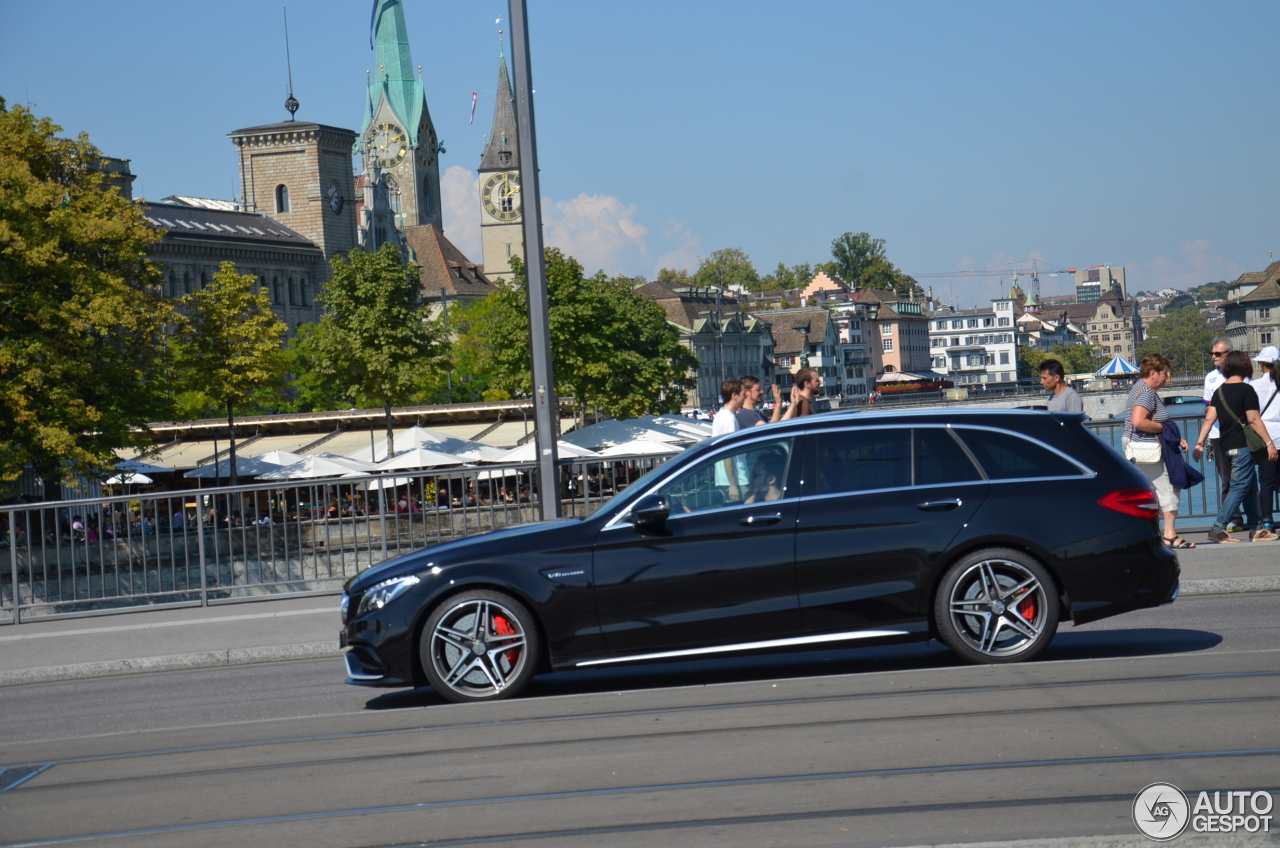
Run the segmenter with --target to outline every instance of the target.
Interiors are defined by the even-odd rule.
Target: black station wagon
[[[833,644],[870,645],[939,638],[963,659],[979,664],[1029,660],[1049,645],[1061,620],[1083,623],[1176,599],[1180,567],[1157,529],[1158,503],[1144,476],[1083,426],[1083,416],[1035,411],[960,411],[949,410],[820,415],[741,431],[704,442],[645,476],[586,518],[526,525],[438,545],[388,561],[350,580],[341,602],[348,683],[432,687],[451,701],[477,701],[514,696],[543,671]]]

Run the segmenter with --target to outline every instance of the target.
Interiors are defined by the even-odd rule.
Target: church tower
[[[401,0],[377,0],[374,15],[375,68],[371,72],[369,107],[357,146],[364,163],[363,185],[365,194],[360,225],[360,244],[370,250],[390,239],[402,244],[404,228],[430,224],[441,230],[441,197],[438,155],[441,151],[428,109],[421,81],[414,72]],[[392,224],[397,233],[387,231]]]
[[[509,78],[504,56],[500,56],[498,84],[492,129],[478,170],[481,205],[481,225],[484,275],[491,280],[510,279],[512,275],[510,257],[524,255],[517,132]]]

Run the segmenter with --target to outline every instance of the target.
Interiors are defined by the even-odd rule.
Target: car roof
[[[951,409],[865,410],[855,409],[825,412],[768,425],[768,433],[793,432],[799,430],[837,427],[848,424],[880,425],[887,422],[922,423],[990,424],[1005,421],[1012,427],[1037,421],[1084,421],[1085,415],[1078,413],[1066,413],[1027,409]],[[764,435],[755,428],[746,428],[707,441],[718,443],[722,440],[749,433],[753,435]]]

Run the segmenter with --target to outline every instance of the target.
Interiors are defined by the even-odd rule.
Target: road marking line
[[[107,633],[170,627],[209,624],[219,624],[228,622],[326,613],[333,614],[337,618],[338,610],[333,607],[323,607],[279,612],[237,615],[175,621],[155,622],[142,624],[89,628],[51,632],[25,633],[12,635],[0,636],[0,642],[18,641],[32,639]]]

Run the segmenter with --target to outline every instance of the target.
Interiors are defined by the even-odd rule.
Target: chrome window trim
[[[763,501],[749,504],[743,503],[731,504],[690,513],[682,513],[669,516],[667,520],[669,522],[691,518],[747,508],[763,508],[786,504],[795,503],[801,499],[798,495],[773,501]],[[629,527],[634,526],[628,522],[624,524],[614,524],[612,520],[601,531],[624,526]]]
[[[716,653],[722,653],[738,651],[759,650],[776,647],[787,647],[838,641],[908,635],[911,631],[903,630],[865,630],[828,634],[822,634],[698,648],[656,652],[584,661],[575,663],[575,667],[584,667],[646,660],[676,658]]]
[[[712,461],[725,455],[761,442],[773,442],[787,440],[792,442],[788,457],[788,475],[790,471],[790,464],[795,448],[795,443],[801,434],[792,432],[780,433],[775,431],[771,434],[763,434],[728,445],[723,446],[697,462],[708,460]],[[658,479],[623,510],[611,518],[601,529],[607,530],[628,518],[632,505],[642,498],[654,493],[685,470],[685,468],[674,468],[671,473]],[[736,505],[731,507],[719,507],[712,510],[701,511],[695,514],[703,514],[743,505]],[[794,498],[785,498],[778,501],[772,501],[766,503],[783,503]],[[722,438],[733,434],[724,434],[716,438]]]

